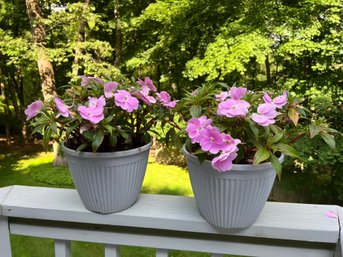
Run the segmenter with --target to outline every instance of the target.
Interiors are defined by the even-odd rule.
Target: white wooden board
[[[47,188],[20,186],[13,186],[10,191],[6,188],[0,189],[0,198],[4,196],[1,206],[2,215],[10,217],[21,217],[25,218],[98,224],[160,229],[180,231],[237,235],[261,238],[267,238],[297,240],[303,241],[337,243],[339,236],[339,224],[338,219],[327,217],[325,212],[337,210],[337,206],[282,203],[268,202],[256,223],[248,229],[224,231],[219,231],[207,223],[201,216],[197,210],[194,199],[190,197],[146,194],[141,194],[136,204],[124,211],[118,213],[105,215],[93,213],[85,209],[76,191],[71,189]]]

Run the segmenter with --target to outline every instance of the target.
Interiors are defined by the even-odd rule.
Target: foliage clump
[[[55,97],[44,102],[38,100],[30,104],[25,111],[28,119],[32,119],[33,133],[38,132],[42,134],[45,145],[47,145],[51,137],[59,142],[66,140],[66,145],[71,148],[80,151],[106,152],[130,149],[144,145],[151,140],[148,132],[152,132],[157,122],[162,121],[162,124],[173,122],[173,115],[171,110],[175,107],[177,101],[171,99],[170,95],[165,91],[158,92],[151,79],[146,77],[144,81],[140,80],[136,81],[124,81],[119,83],[114,81],[104,82],[98,78],[84,76],[67,89],[63,97]]]
[[[223,84],[224,90],[213,85],[204,85],[188,95],[182,102],[184,110],[189,110],[187,117],[189,118],[186,130],[188,137],[188,150],[202,160],[207,159],[211,160],[213,167],[219,171],[224,172],[231,169],[233,163],[250,163],[256,165],[263,162],[270,161],[278,174],[281,175],[281,165],[278,157],[282,154],[294,157],[300,157],[293,145],[296,141],[305,136],[312,138],[318,135],[334,150],[335,146],[334,134],[338,131],[328,127],[324,120],[314,120],[309,110],[303,107],[298,99],[291,96],[286,92],[269,94],[265,91],[248,91],[247,88],[234,86],[230,88]]]

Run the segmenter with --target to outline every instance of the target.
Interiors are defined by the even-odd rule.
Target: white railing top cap
[[[218,231],[204,220],[197,210],[196,203],[192,197],[146,194],[141,194],[135,205],[124,211],[117,213],[104,215],[91,212],[84,207],[76,191],[72,189],[19,186],[0,188],[0,214],[4,216],[33,219],[85,223],[93,224],[147,228],[215,234],[227,234],[254,237],[296,240],[305,241],[334,243],[338,241],[340,228],[338,218],[330,218],[325,213],[329,211],[341,213],[342,208],[334,205],[320,205],[285,203],[268,202],[265,206],[256,223],[247,229],[226,231]]]

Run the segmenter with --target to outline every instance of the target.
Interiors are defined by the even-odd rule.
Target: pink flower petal
[[[43,107],[43,102],[39,100],[38,100],[34,102],[29,105],[28,106],[24,113],[27,115],[27,120],[31,119],[32,118],[38,114]]]
[[[333,211],[327,211],[325,214],[325,216],[332,218],[338,218],[338,216],[337,212]]]
[[[242,98],[243,98],[247,91],[247,88],[240,87],[236,88],[238,87],[232,87],[230,90],[230,94],[232,99],[234,100],[238,100]]]
[[[57,110],[58,108],[59,114],[56,116],[60,116],[61,115],[65,117],[69,117],[69,115],[70,115],[68,106],[59,98],[58,97],[54,97],[54,101],[56,105]]]
[[[104,93],[106,98],[111,98],[115,95],[114,94],[118,87],[118,83],[116,82],[109,82],[104,85]]]

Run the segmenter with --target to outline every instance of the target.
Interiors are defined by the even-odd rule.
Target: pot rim
[[[91,152],[87,152],[77,151],[69,148],[64,145],[65,141],[63,141],[61,145],[61,147],[64,153],[68,155],[77,157],[98,158],[112,158],[135,155],[135,154],[144,152],[150,150],[152,143],[152,141],[151,141],[145,145],[132,149],[120,151],[110,152],[94,152],[96,153]]]
[[[262,170],[267,168],[272,167],[271,161],[266,163],[261,163],[257,165],[249,164],[233,164],[233,165],[232,169],[224,172],[221,172],[217,171],[217,172],[222,174],[223,173],[229,172],[232,170],[242,171],[249,170]],[[187,156],[186,157],[191,159],[200,163],[197,157],[187,151],[185,143],[182,148],[183,153]],[[278,158],[281,164],[284,160],[284,154],[280,154],[282,155]],[[207,160],[205,160],[203,164],[209,165],[212,168],[211,161]]]

